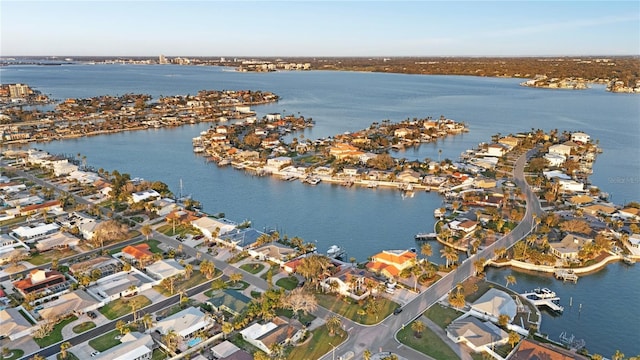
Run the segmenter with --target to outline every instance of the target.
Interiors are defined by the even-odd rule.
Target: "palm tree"
[[[512,349],[517,345],[520,340],[520,336],[514,331],[510,331],[508,337],[508,342],[512,347]]]
[[[148,224],[144,224],[140,229],[141,234],[145,236],[147,241],[149,240],[149,237],[152,233],[152,229],[150,225]]]
[[[193,265],[189,264],[187,264],[184,269],[185,271],[184,275],[185,279],[189,280],[193,272]]]
[[[237,282],[242,280],[243,276],[243,274],[241,273],[233,273],[229,275],[229,280],[235,285]]]
[[[480,275],[483,273],[485,266],[486,259],[484,258],[480,258],[474,262],[474,266],[476,271],[476,275]]]
[[[505,314],[500,314],[498,317],[498,324],[503,327],[507,326],[511,320],[509,316]]]
[[[60,346],[60,351],[61,357],[66,360],[68,355],[67,350],[72,347],[72,345],[69,341],[62,343]]]
[[[170,331],[161,338],[163,342],[167,348],[171,353],[175,353],[179,345],[180,340],[179,336],[175,330],[171,329]]]
[[[150,313],[146,313],[142,316],[141,320],[146,330],[149,330],[153,325],[153,317]]]
[[[130,330],[126,323],[122,320],[118,320],[115,325],[115,328],[119,331],[121,335],[123,335],[129,332]]]
[[[35,355],[29,359],[33,360],[45,360],[45,358],[38,354]]]
[[[371,360],[372,354],[370,350],[366,349],[365,349],[363,353],[363,360]]]
[[[421,254],[425,256],[425,260],[429,259],[427,258],[433,255],[433,251],[431,246],[429,243],[425,243],[421,246],[420,251],[421,249]]]
[[[232,324],[228,322],[223,322],[221,331],[222,330],[225,341],[227,337],[234,329],[233,324]]]
[[[505,276],[506,284],[507,289],[509,285],[512,284],[516,284],[516,279],[514,275],[509,275]]]
[[[612,356],[612,360],[623,360],[625,356],[620,350],[616,350],[615,354]]]
[[[441,256],[445,258],[446,260],[446,267],[448,268],[450,264],[455,263],[458,259],[458,255],[457,251],[453,248],[449,246],[445,246],[440,250]]]
[[[420,338],[421,337],[421,333],[423,332],[425,328],[425,325],[422,321],[418,320],[417,320],[412,323],[411,328],[414,332],[414,335],[416,338]]]
[[[336,330],[340,328],[342,324],[341,321],[340,317],[336,315],[333,315],[328,318],[326,322],[326,326],[329,332],[329,336],[334,336],[336,332]]]

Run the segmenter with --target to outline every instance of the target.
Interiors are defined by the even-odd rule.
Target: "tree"
[[[476,273],[476,275],[480,275],[483,273],[485,266],[486,260],[485,258],[481,258],[475,261],[474,260],[474,265]]]
[[[171,353],[175,353],[178,347],[180,342],[180,338],[176,331],[172,329],[171,328],[163,337],[162,335],[162,340],[165,345],[167,348]]]
[[[311,283],[315,285],[318,290],[319,282],[329,275],[329,268],[331,265],[330,259],[328,257],[316,254],[306,257],[301,260],[299,265],[296,270],[296,271]]]
[[[153,325],[153,321],[154,323],[153,316],[152,317],[151,313],[145,313],[142,317],[141,319],[142,323],[146,330],[149,330]]]
[[[140,229],[141,234],[146,237],[147,242],[149,239],[149,237],[152,233],[152,229],[150,225],[148,224],[144,224]]]
[[[446,260],[446,267],[448,268],[450,264],[455,263],[458,259],[458,255],[457,251],[453,248],[449,246],[445,246],[440,250],[441,256],[442,258],[443,256]]]
[[[328,318],[326,322],[326,326],[329,332],[329,336],[335,336],[336,331],[340,328],[342,324],[341,321],[340,317],[337,315],[333,315]]]
[[[130,330],[128,326],[124,320],[118,320],[115,325],[116,330],[118,330],[119,331],[121,335],[125,335],[126,333],[130,332]]]
[[[221,279],[217,279],[213,281],[211,285],[211,289],[215,291],[220,290],[226,289],[227,288],[227,284]]]
[[[61,356],[63,359],[67,359],[68,353],[67,354],[68,349],[72,347],[72,345],[70,342],[66,341],[67,342],[63,342],[60,346],[60,352]]]
[[[510,331],[508,337],[508,342],[512,347],[512,349],[517,345],[520,340],[520,336],[514,331]]]
[[[421,246],[420,251],[421,249],[421,254],[425,256],[425,260],[429,259],[427,258],[433,255],[433,251],[431,246],[429,243],[425,243]]]
[[[221,331],[222,330],[225,341],[227,337],[234,329],[234,328],[232,324],[228,322],[223,322]]]
[[[363,353],[363,360],[371,360],[372,354],[370,350],[369,349],[365,349]]]
[[[243,279],[243,274],[241,273],[233,273],[229,275],[229,280],[234,284],[235,284]]]
[[[165,278],[162,280],[160,284],[168,291],[169,291],[170,295],[173,295],[174,293],[176,277],[174,276],[170,276],[172,277]]]
[[[616,351],[612,357],[612,360],[623,360],[625,356],[620,350],[616,350]]]
[[[505,314],[500,314],[498,317],[498,324],[503,327],[507,326],[510,322],[510,320],[511,320],[509,316]]]
[[[45,360],[45,358],[38,354],[34,355],[32,358],[31,356],[31,360]]]
[[[417,320],[412,323],[411,328],[414,332],[414,336],[417,338],[420,338],[422,333],[423,332],[425,328],[425,324],[421,321],[419,320]]]
[[[294,316],[298,316],[299,310],[306,314],[307,313],[315,311],[318,307],[317,301],[313,293],[308,292],[302,288],[296,288],[290,292],[283,298],[282,303],[282,307],[287,308],[292,310]]]
[[[208,279],[212,279],[215,272],[215,266],[212,261],[204,260],[200,263],[200,272]]]
[[[510,284],[516,284],[516,279],[514,275],[509,275],[505,276],[506,284],[507,289]]]
[[[185,271],[184,275],[185,279],[189,280],[193,272],[193,265],[189,264],[187,264],[184,269]]]
[[[108,220],[104,221],[97,225],[93,235],[90,240],[95,248],[99,247],[103,247],[105,243],[108,243],[114,241],[122,240],[126,238],[128,234],[129,229],[127,225],[121,224],[115,220]]]

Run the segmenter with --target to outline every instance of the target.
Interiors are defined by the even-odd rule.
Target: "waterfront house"
[[[138,203],[143,201],[147,201],[151,199],[157,199],[161,197],[161,195],[156,191],[151,189],[133,193],[131,194],[131,198],[134,203]]]
[[[25,336],[29,336],[34,328],[28,320],[21,313],[20,309],[16,308],[8,308],[0,311],[0,339],[5,338],[9,338],[9,340],[14,341]]]
[[[191,211],[177,207],[176,204],[176,208],[165,216],[165,220],[168,224],[173,225],[183,224],[187,225],[200,218],[192,211]]]
[[[507,152],[508,150],[505,145],[499,144],[493,143],[495,144],[489,144],[487,147],[485,155],[487,156],[494,157],[500,157],[504,156]]]
[[[370,292],[366,289],[365,284],[366,279],[365,274],[366,272],[361,270],[358,274],[353,268],[348,267],[331,276],[326,278],[320,285],[327,291],[331,290],[332,286],[336,286],[334,290],[341,295],[350,297],[357,301],[361,300],[369,296]]]
[[[538,360],[542,359],[549,360],[587,360],[588,358],[578,354],[576,352],[564,349],[549,343],[542,343],[527,339],[523,339],[516,350],[510,358],[510,360]]]
[[[349,144],[345,143],[335,143],[330,147],[329,151],[329,155],[334,157],[338,160],[353,158],[358,158],[365,153],[357,148]]]
[[[208,329],[214,325],[213,320],[209,319],[199,308],[193,307],[189,307],[170,316],[160,321],[158,321],[154,330],[162,335],[165,335],[171,331],[175,331],[183,340],[191,338],[200,331]]]
[[[486,318],[487,316],[496,320],[501,315],[508,315],[510,319],[513,319],[517,313],[517,306],[515,302],[508,293],[494,288],[491,288],[471,305],[472,315]]]
[[[585,206],[587,207],[582,207],[583,212],[586,214],[595,215],[593,216],[600,215],[608,217],[615,213],[617,210],[615,207],[601,204],[593,204],[595,205]]]
[[[68,287],[64,274],[54,270],[48,271],[40,269],[33,269],[27,278],[13,282],[13,286],[23,296],[32,293],[40,293],[45,292],[52,293],[56,293],[67,289]]]
[[[294,273],[304,257],[300,257],[289,261],[284,264],[283,265],[283,269],[290,274]]]
[[[448,224],[448,226],[451,230],[464,232],[465,234],[469,233],[473,231],[477,228],[478,222],[466,219],[461,221],[456,220],[452,221]]]
[[[452,322],[446,329],[447,336],[455,343],[463,343],[477,353],[483,352],[492,349],[496,346],[505,345],[508,341],[508,333],[501,329],[491,322],[483,321],[471,316],[466,318]]]
[[[280,170],[282,168],[292,164],[292,158],[282,156],[284,157],[280,157],[272,158],[267,160],[265,168],[266,170],[270,170],[272,172],[276,172]]]
[[[502,144],[508,146],[509,150],[510,150],[519,145],[520,143],[520,139],[516,137],[510,136],[505,136],[507,137],[500,138],[498,141],[499,144]]]
[[[549,166],[555,167],[559,167],[563,165],[564,164],[566,160],[566,156],[561,154],[555,153],[548,153],[543,156],[545,160],[547,160]]]
[[[380,273],[389,278],[397,277],[402,270],[414,266],[416,262],[417,254],[407,250],[385,250],[372,256],[371,261],[367,263],[366,267],[372,271]]]
[[[229,289],[226,289],[221,291],[217,291],[206,301],[216,312],[225,311],[237,317],[246,307],[252,300],[238,291]]]
[[[194,227],[202,232],[202,234],[210,239],[213,239],[215,233],[219,236],[223,235],[237,228],[237,225],[233,222],[224,218],[216,219],[209,217],[205,216],[191,222]]]
[[[588,195],[583,194],[581,195],[575,195],[570,197],[569,202],[570,204],[574,205],[578,205],[578,206],[591,203],[594,202],[594,198]]]
[[[640,209],[631,207],[627,207],[622,209],[618,211],[618,214],[622,217],[626,219],[629,219],[640,220]]]
[[[417,172],[414,170],[410,169],[406,169],[399,173],[396,178],[400,181],[406,183],[419,183],[421,179],[421,175]]]
[[[565,179],[559,179],[557,180],[560,186],[560,190],[566,192],[583,192],[584,190],[584,184],[580,182],[570,179],[569,180]]]
[[[556,145],[551,145],[548,149],[548,153],[553,154],[558,154],[563,156],[568,157],[571,155],[571,151],[572,147],[567,145],[561,144],[554,144]]]
[[[286,245],[276,242],[272,242],[256,248],[250,249],[248,251],[251,256],[257,257],[263,260],[267,260],[272,261],[281,265],[284,265],[290,258],[295,256],[296,250]]]
[[[582,132],[575,132],[571,134],[571,141],[582,144],[585,144],[590,142],[590,135],[587,134]]]
[[[585,244],[590,243],[593,239],[580,236],[573,234],[567,234],[561,241],[557,242],[553,242],[549,243],[551,253],[557,257],[561,259],[577,259],[579,252]]]
[[[149,360],[152,358],[153,350],[155,346],[153,339],[150,334],[144,334],[137,332],[128,332],[120,338],[120,344],[110,348],[106,351],[92,358],[98,360]]]

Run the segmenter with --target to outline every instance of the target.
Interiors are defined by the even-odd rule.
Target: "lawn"
[[[70,249],[66,249],[64,250],[52,250],[33,256],[29,259],[27,261],[33,265],[37,266],[49,263],[54,259],[61,259],[76,254],[76,252]]]
[[[117,337],[121,335],[117,329],[112,331],[93,339],[89,341],[89,345],[94,349],[98,351],[103,352],[111,348],[120,344],[121,342]]]
[[[248,263],[240,266],[240,270],[241,269],[248,272],[252,274],[256,274],[263,270],[264,269],[264,265],[259,263]]]
[[[176,224],[175,229],[175,233],[173,227],[171,224],[167,224],[157,228],[157,231],[162,233],[166,235],[167,236],[176,236],[174,235],[186,236],[187,234],[196,235],[196,234],[191,227],[187,226],[181,225]]]
[[[79,359],[76,355],[69,351],[67,351],[67,356],[66,358],[62,358],[62,356],[59,352],[56,356],[56,359],[59,360],[79,360]]]
[[[152,286],[154,287],[152,288],[159,292],[163,295],[169,297],[178,294],[182,290],[186,290],[198,285],[202,283],[207,281],[206,276],[202,274],[198,271],[194,271],[191,276],[188,280],[183,279],[179,280],[174,283],[174,290],[172,295],[168,289],[161,285]],[[220,270],[216,269],[213,278],[215,278],[221,274]]]
[[[445,307],[439,304],[435,304],[425,311],[424,316],[425,316],[434,322],[439,326],[444,329],[454,320],[464,314],[463,313],[454,309],[447,307]]]
[[[21,216],[17,217],[3,221],[0,222],[0,226],[4,227],[5,226],[9,226],[17,224],[24,222],[27,218],[27,216]]]
[[[73,321],[77,320],[77,316],[73,316],[63,320],[54,326],[52,330],[46,337],[38,339],[39,338],[34,338],[34,341],[42,348],[44,348],[59,342],[63,340],[61,331],[63,327]]]
[[[361,315],[357,313],[362,307],[356,303],[351,299],[342,299],[335,295],[331,294],[316,293],[316,298],[319,305],[340,315],[359,323],[366,325],[376,324],[381,321],[393,312],[399,305],[396,303],[380,296],[376,301],[382,302],[381,311],[374,315],[371,314]]]
[[[309,313],[304,314],[300,312],[298,319],[302,324],[305,324],[312,321],[316,318],[315,316]],[[282,316],[291,319],[293,315],[293,311],[289,309],[282,309],[280,308],[276,309],[276,316]]]
[[[281,287],[287,290],[292,290],[296,288],[299,282],[297,278],[294,276],[289,276],[289,277],[278,279],[280,280],[276,281],[276,285]]]
[[[91,321],[87,321],[87,322],[82,323],[73,327],[73,329],[72,329],[74,333],[79,334],[89,330],[97,326],[96,325],[95,323]]]
[[[263,273],[260,277],[264,280],[268,279],[267,278],[267,274],[270,270],[273,276],[274,276],[279,273],[280,269],[280,266],[277,264],[271,264],[269,271]]]
[[[333,346],[337,347],[346,340],[346,333],[342,332],[330,337],[326,326],[322,326],[310,332],[312,337],[307,342],[300,346],[294,347],[288,354],[287,359],[295,360],[300,359],[318,359],[323,355],[333,350]],[[340,350],[337,351],[341,354]]]
[[[411,325],[407,325],[397,333],[397,339],[402,343],[414,349],[435,359],[442,360],[452,360],[459,359],[455,352],[432,331],[426,327],[420,338],[416,338],[413,331],[411,329]]]
[[[10,352],[7,357],[4,357],[0,351],[0,360],[5,360],[11,359],[11,360],[20,358],[24,355],[24,351],[20,349],[11,349]]]
[[[149,240],[144,242],[144,243],[148,244],[150,248],[149,250],[154,253],[157,253],[161,254],[164,252],[157,246],[160,244],[160,240],[150,239]]]
[[[167,356],[163,351],[158,348],[157,348],[153,350],[153,351],[151,360],[162,360],[167,358]]]
[[[146,297],[142,295],[139,295],[132,298],[121,298],[111,302],[102,307],[99,311],[106,317],[110,320],[113,320],[130,313],[133,311],[131,304],[136,304],[135,308],[139,310],[151,304],[151,301]]]

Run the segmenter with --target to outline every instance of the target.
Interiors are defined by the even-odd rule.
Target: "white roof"
[[[259,338],[268,333],[278,326],[272,322],[268,322],[270,323],[262,324],[256,323],[245,329],[240,332],[243,337],[254,340]]]
[[[240,350],[240,348],[239,348],[232,343],[228,341],[225,341],[215,346],[211,349],[212,353],[218,358],[224,358]]]
[[[100,354],[93,359],[100,360],[128,360],[141,358],[143,355],[152,353],[153,340],[149,334],[133,333],[128,333],[122,337],[121,341],[122,343]]]
[[[166,260],[160,260],[150,265],[146,266],[147,272],[154,274],[163,279],[176,275],[184,271],[184,267],[177,262],[176,260],[172,259],[168,259]]]
[[[209,322],[205,320],[205,316],[198,308],[190,307],[177,313],[158,322],[156,326],[157,330],[162,334],[166,334],[171,330],[173,330],[184,338],[197,331],[208,326]]]
[[[51,231],[59,230],[59,226],[53,223],[49,224],[40,224],[34,227],[22,226],[15,229],[12,231],[21,238],[29,238],[45,234]]]
[[[517,307],[515,301],[510,296],[510,295],[500,290],[494,288],[490,289],[472,304],[472,308],[484,313],[490,314],[497,318],[499,315],[506,314],[512,319],[514,318],[517,312]]]

